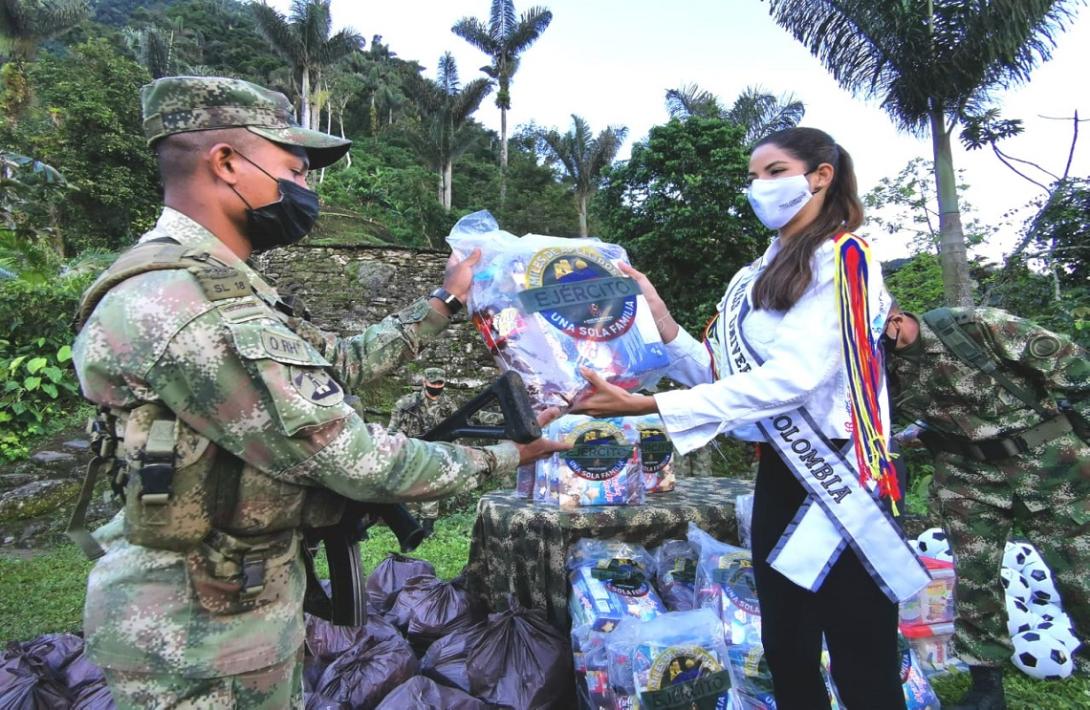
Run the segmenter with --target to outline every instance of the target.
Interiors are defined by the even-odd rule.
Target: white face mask
[[[771,179],[754,179],[747,191],[747,197],[758,219],[769,229],[779,229],[789,222],[806,204],[812,197],[809,183],[805,175],[796,175],[788,177]]]

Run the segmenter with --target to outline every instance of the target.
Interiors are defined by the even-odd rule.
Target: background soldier
[[[450,263],[442,288],[352,338],[300,338],[276,291],[243,261],[254,251],[298,242],[318,218],[318,197],[306,187],[307,170],[331,165],[347,151],[350,142],[296,126],[287,97],[243,81],[220,78],[166,77],[142,88],[145,133],[159,160],[166,206],[156,226],[99,278],[82,300],[73,359],[84,395],[101,409],[95,425],[95,471],[118,471],[115,487],[124,492],[125,510],[90,538],[76,513],[70,532],[89,554],[103,554],[89,575],[84,622],[89,657],[103,668],[118,707],[302,707],[301,671],[304,580],[300,528],[332,524],[340,518],[340,496],[367,501],[427,500],[446,496],[562,447],[550,441],[470,447],[406,439],[364,422],[344,401],[344,392],[391,371],[443,328],[465,298],[478,254]],[[85,509],[92,488],[88,484],[76,510]]]
[[[442,369],[432,367],[424,370],[421,390],[403,396],[395,404],[387,429],[391,433],[402,433],[409,437],[419,436],[429,431],[456,411],[455,404],[450,397],[444,396],[445,374]],[[433,533],[435,521],[439,516],[439,500],[434,500],[413,504],[414,511],[429,536]]]
[[[973,686],[956,708],[1005,708],[1001,666],[1011,655],[1000,569],[1005,545],[1015,521],[1037,547],[1053,573],[1066,610],[1074,620],[1078,637],[1090,640],[1090,458],[1087,423],[1090,406],[1090,362],[1085,351],[1066,338],[998,309],[938,309],[919,318],[894,308],[887,323],[886,337],[893,348],[887,363],[899,416],[918,419],[925,428],[919,437],[935,455],[934,487],[958,571],[956,643],[962,658],[970,665]],[[1084,645],[1075,659],[1080,674],[1090,671],[1090,656]]]

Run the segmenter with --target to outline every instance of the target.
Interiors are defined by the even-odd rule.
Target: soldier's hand
[[[520,456],[519,465],[531,463],[560,451],[565,451],[571,448],[570,444],[541,437],[527,444],[517,444]],[[537,418],[539,425],[543,426],[560,416],[560,410],[554,407],[550,407],[539,414]]]
[[[452,254],[447,263],[443,284],[443,288],[465,304],[472,281],[473,268],[480,260],[482,251],[478,248],[473,250],[465,259],[459,259],[456,254]]]

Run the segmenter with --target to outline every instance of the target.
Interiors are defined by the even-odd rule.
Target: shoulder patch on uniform
[[[206,297],[212,301],[249,296],[252,291],[245,277],[235,269],[229,267],[209,266],[192,271]]]
[[[1029,341],[1027,348],[1029,354],[1035,358],[1049,358],[1056,354],[1060,348],[1060,341],[1055,337],[1051,335],[1038,335]]]
[[[330,363],[298,336],[279,324],[251,321],[242,323],[224,323],[232,336],[238,353],[245,359],[271,359],[284,364],[328,367]]]
[[[328,372],[321,369],[294,365],[290,367],[291,382],[301,397],[314,404],[322,406],[332,406],[341,403],[344,399],[344,391]]]
[[[260,318],[275,318],[275,312],[264,305],[260,300],[253,296],[248,296],[243,300],[218,306],[218,312],[228,323],[240,323]]]

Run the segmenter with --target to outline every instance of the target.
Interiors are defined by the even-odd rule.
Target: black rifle
[[[303,610],[342,626],[360,626],[366,621],[366,606],[359,543],[366,538],[368,528],[379,520],[384,520],[397,537],[404,553],[413,549],[424,539],[424,530],[403,505],[368,503],[348,500],[340,521],[332,526],[307,530],[304,557],[307,569],[307,587]],[[505,439],[524,444],[541,437],[541,430],[522,379],[516,372],[509,371],[442,422],[419,438],[426,441],[450,442],[460,438],[489,439]],[[319,543],[324,544],[330,573],[330,595],[319,583],[313,565],[313,555]],[[491,404],[498,404],[504,417],[504,426],[483,426],[471,424],[469,419]]]

